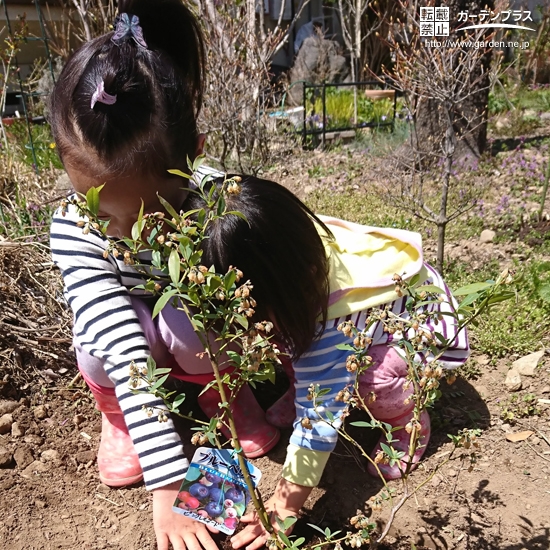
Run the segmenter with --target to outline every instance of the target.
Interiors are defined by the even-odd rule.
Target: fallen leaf
[[[517,442],[525,440],[529,437],[535,433],[532,431],[527,430],[527,431],[518,432],[514,433],[507,434],[506,437],[507,440],[513,442]]]

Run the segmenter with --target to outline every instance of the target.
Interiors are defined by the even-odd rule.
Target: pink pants
[[[152,357],[159,367],[172,367],[171,376],[186,381],[202,385],[206,385],[214,377],[208,357],[199,355],[205,350],[192,328],[189,319],[185,313],[167,305],[156,318],[152,320],[152,313],[144,300],[133,297],[132,304],[149,345]],[[88,385],[95,391],[106,394],[114,394],[114,385],[107,375],[104,369],[104,361],[96,358],[82,350],[75,338],[74,345],[79,369]]]
[[[392,420],[397,419],[412,412],[415,403],[404,404],[405,399],[413,393],[412,386],[404,392],[404,385],[407,374],[407,364],[391,346],[381,345],[370,348],[369,353],[373,360],[373,365],[363,374],[359,378],[359,393],[367,400],[370,393],[374,392],[376,398],[374,402],[369,402],[369,409],[375,418],[393,424]]]

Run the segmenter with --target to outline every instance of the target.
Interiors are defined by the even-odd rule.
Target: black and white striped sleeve
[[[109,256],[103,257],[109,242],[94,230],[85,235],[77,223],[81,219],[70,205],[64,217],[59,210],[54,216],[51,228],[50,241],[53,261],[60,268],[64,283],[65,295],[74,315],[74,336],[79,346],[91,356],[103,360],[106,372],[115,385],[115,391],[143,469],[145,483],[148,490],[163,486],[183,478],[188,468],[188,462],[184,455],[181,441],[170,418],[161,424],[155,415],[148,418],[142,407],[164,407],[162,401],[146,393],[134,394],[129,387],[129,367],[132,362],[139,368],[145,367],[150,354],[149,347],[130,299],[129,288],[141,282],[136,272],[134,281],[128,272],[129,267]]]

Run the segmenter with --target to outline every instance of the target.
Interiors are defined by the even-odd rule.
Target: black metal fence
[[[397,91],[386,84],[376,81],[364,81],[360,82],[330,83],[315,84],[303,83],[303,126],[301,131],[302,137],[302,147],[306,146],[308,136],[316,137],[320,136],[322,146],[326,142],[327,134],[336,134],[347,131],[368,128],[373,128],[390,127],[393,132],[396,115],[397,103]],[[331,127],[327,125],[328,121],[326,101],[326,94],[327,88],[353,88],[357,88],[358,95],[366,90],[367,88],[377,90],[389,90],[393,91],[393,115],[391,120],[383,121],[363,121],[343,126]],[[316,113],[314,112],[308,113],[308,100],[314,105],[320,94],[322,109],[318,127],[314,127],[313,117]],[[313,91],[310,95],[307,90]]]

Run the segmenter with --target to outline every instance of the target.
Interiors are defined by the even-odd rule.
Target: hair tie
[[[111,39],[113,43],[119,46],[124,38],[131,36],[138,46],[146,50],[148,47],[143,35],[143,30],[140,25],[138,16],[126,13],[121,13],[115,20],[115,32]]]
[[[117,95],[112,95],[105,92],[104,84],[104,80],[102,79],[97,86],[97,87],[91,98],[91,109],[93,109],[97,102],[102,103],[108,105],[113,105],[117,99]]]

